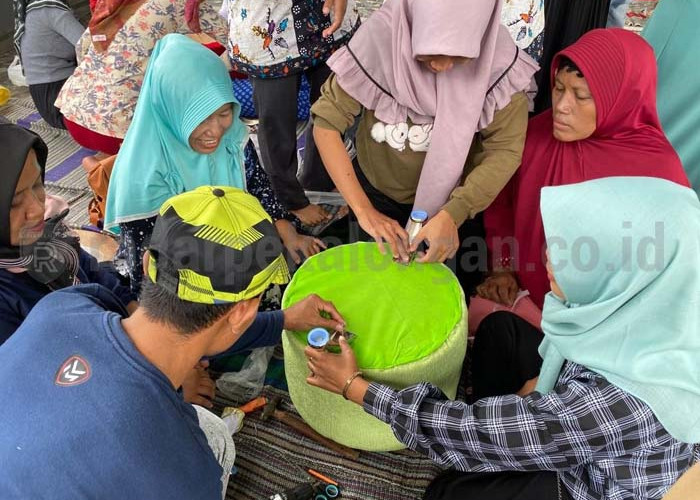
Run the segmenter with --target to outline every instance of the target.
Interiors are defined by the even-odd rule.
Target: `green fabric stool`
[[[393,262],[391,254],[380,255],[376,243],[357,243],[332,248],[308,259],[296,272],[284,295],[282,303],[285,309],[313,293],[333,302],[347,322],[347,329],[357,335],[352,344],[359,366],[368,380],[375,381],[400,389],[424,381],[433,383],[451,398],[455,397],[467,344],[467,310],[463,292],[453,273],[443,264],[413,264],[406,266]],[[303,352],[306,345],[306,332],[285,331],[283,335],[285,370],[291,399],[302,417],[319,433],[347,446],[370,451],[388,451],[405,448],[392,434],[391,427],[368,414],[359,406],[331,393],[308,385],[305,380],[308,375],[307,361]]]

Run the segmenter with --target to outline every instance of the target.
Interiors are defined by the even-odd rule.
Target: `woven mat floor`
[[[246,417],[242,430],[234,436],[237,454],[236,463],[238,473],[229,480],[226,500],[264,500],[276,493],[292,487],[309,479],[305,471],[310,468],[320,472],[337,481],[343,489],[342,498],[369,500],[420,500],[427,486],[442,468],[425,457],[407,450],[399,452],[384,453],[362,452],[358,461],[349,460],[302,436],[280,422],[274,421],[262,422],[259,411]],[[269,397],[277,395],[282,397],[281,409],[298,416],[289,397],[284,371],[283,351],[280,344],[275,350],[269,363],[262,395]],[[469,401],[471,397],[471,374],[469,369],[472,349],[470,341],[457,394],[458,399]],[[241,354],[212,361],[215,378],[218,371],[235,371],[240,370],[246,355]],[[224,407],[236,405],[218,391],[213,412],[220,414]]]
[[[259,411],[246,417],[243,428],[235,436],[237,474],[230,479],[226,496],[227,500],[262,500],[304,482],[308,482],[310,478],[305,471],[312,468],[340,483],[343,499],[362,500],[420,500],[426,487],[442,469],[427,458],[410,451],[384,453],[362,452],[356,461],[348,459],[297,433],[286,425],[276,420],[261,421]],[[297,415],[286,391],[266,385],[262,394],[268,397],[278,395],[282,397],[281,409]],[[232,403],[218,395],[215,410],[219,411]]]

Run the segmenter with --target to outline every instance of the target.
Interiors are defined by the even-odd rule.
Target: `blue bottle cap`
[[[339,496],[339,488],[336,486],[331,484],[327,484],[325,488],[325,494],[326,494],[328,498],[335,498]]]
[[[316,348],[323,348],[329,342],[330,338],[330,334],[326,329],[322,328],[315,328],[310,330],[307,336],[307,341],[310,346]]]
[[[425,222],[426,219],[427,221],[428,216],[427,212],[423,210],[413,210],[411,213],[410,218],[415,221],[420,222]]]

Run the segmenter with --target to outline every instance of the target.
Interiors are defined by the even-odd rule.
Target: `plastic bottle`
[[[427,212],[422,210],[413,210],[405,228],[408,234],[409,238],[409,245],[411,244],[421,229],[428,216]]]
[[[316,349],[324,350],[330,339],[330,334],[326,329],[322,328],[315,328],[310,330],[307,336],[307,341],[309,346]]]
[[[409,240],[409,247],[413,242],[423,226],[424,222],[427,220],[428,216],[427,212],[422,210],[413,210],[407,223],[405,228],[408,234]],[[409,257],[408,263],[412,262],[415,257],[416,252],[412,252]]]

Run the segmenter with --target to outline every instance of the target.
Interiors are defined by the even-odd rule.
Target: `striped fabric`
[[[178,295],[182,298],[191,294],[197,295],[205,295],[211,298],[211,302],[214,303],[214,291],[210,280],[208,277],[200,275],[188,269],[179,269],[179,287],[187,289],[182,291],[178,291]]]
[[[238,234],[234,234],[225,230],[207,225],[204,225],[194,236],[208,241],[233,248],[237,250],[241,250],[245,247],[254,243],[263,237],[263,234],[252,227]]]

